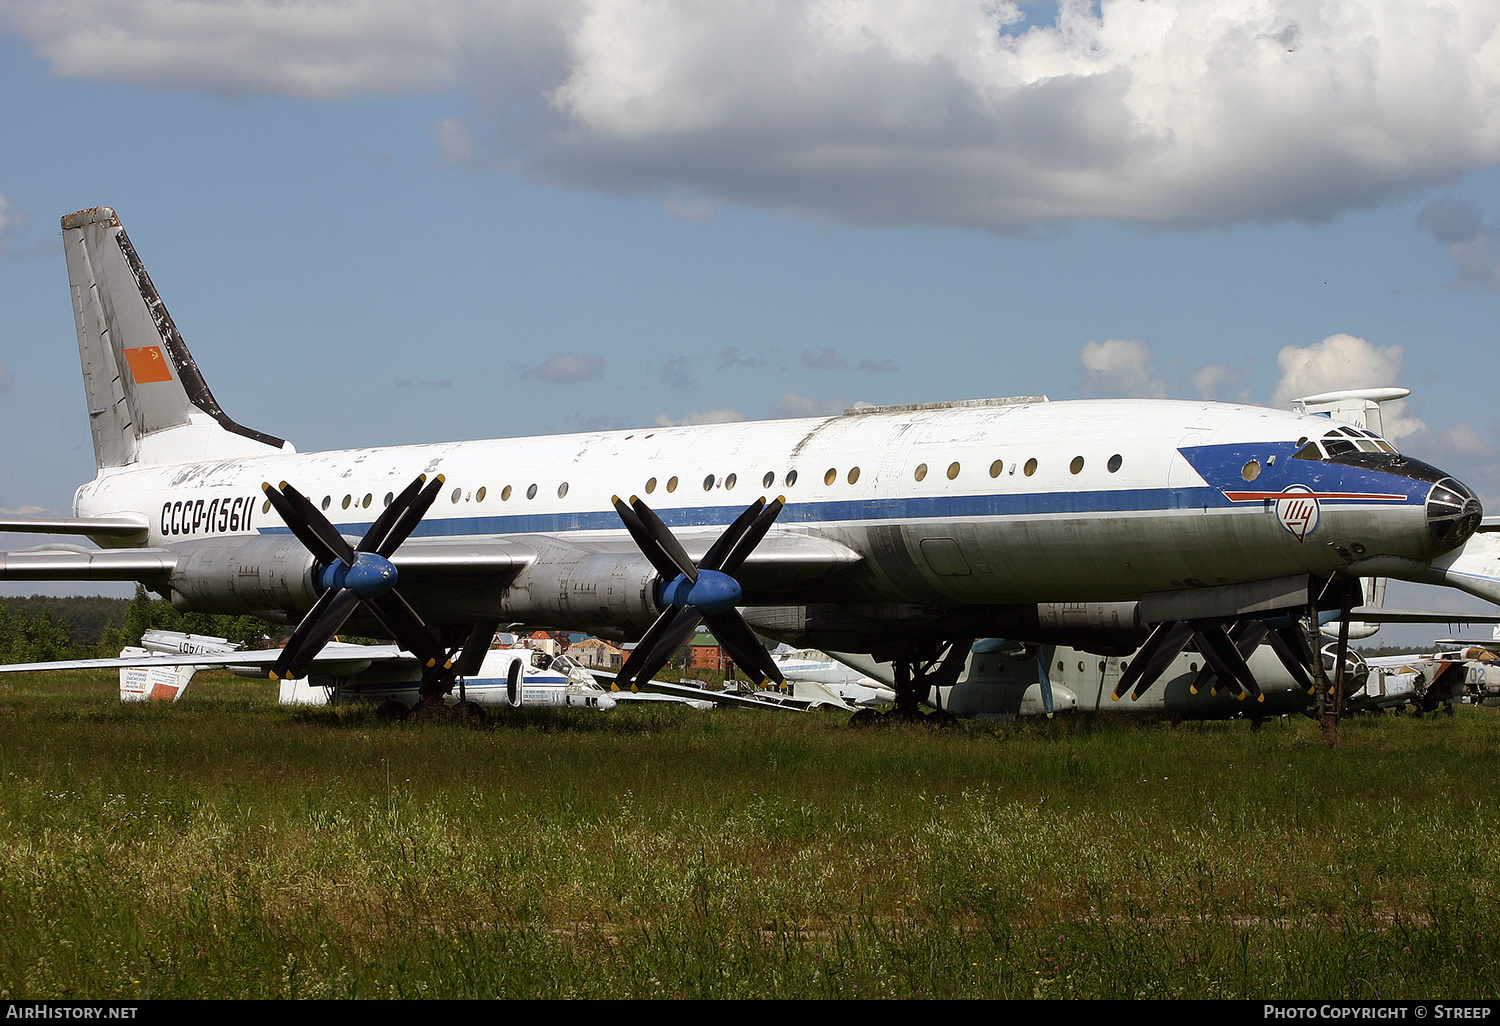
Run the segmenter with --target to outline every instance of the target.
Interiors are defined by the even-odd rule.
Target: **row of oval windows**
[[[361,499],[346,493],[341,504],[342,509],[371,507],[374,493],[368,493]],[[1116,453],[1105,463],[1109,473],[1117,473],[1122,465],[1122,456]],[[990,478],[999,478],[1006,468],[1002,460],[994,460],[989,469]],[[1081,473],[1085,465],[1084,457],[1076,456],[1069,465],[1069,472],[1074,475]],[[1038,461],[1032,457],[1021,467],[1025,476],[1033,476],[1038,468]],[[921,483],[928,475],[928,465],[923,463],[914,468],[913,479]],[[832,486],[840,475],[837,468],[829,468],[824,475],[824,485]],[[947,468],[946,477],[952,481],[960,475],[961,463],[953,462]],[[784,487],[793,487],[798,479],[798,472],[790,469],[784,477]],[[847,471],[846,480],[851,486],[860,479],[860,468],[855,467]],[[737,474],[731,473],[723,479],[722,486],[729,491],[737,485]],[[665,490],[670,493],[677,491],[679,479],[674,475],[665,482]],[[487,487],[482,486],[473,493],[473,501],[484,502],[488,493]],[[652,494],[658,486],[658,478],[652,476],[643,487],[647,494]],[[768,471],[762,479],[763,487],[770,488],[775,484],[776,474]],[[712,490],[717,480],[714,475],[707,475],[702,483],[705,491]],[[449,500],[456,505],[463,497],[463,489],[454,487]],[[512,487],[508,485],[501,490],[500,501],[509,501],[513,493]],[[565,482],[558,486],[557,497],[562,498],[568,494],[569,484]],[[538,484],[527,487],[526,499],[534,499],[538,491]],[[332,496],[324,496],[320,507],[327,511],[333,502]],[[384,498],[384,505],[389,506],[395,495],[389,491]],[[263,512],[270,512],[270,502],[263,503]],[[1011,474],[1017,467],[1011,465]]]

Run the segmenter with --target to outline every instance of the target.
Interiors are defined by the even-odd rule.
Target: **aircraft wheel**
[[[394,722],[400,722],[405,720],[409,714],[409,708],[402,703],[394,700],[387,700],[376,709],[376,716],[381,719]]]
[[[881,713],[873,709],[867,708],[861,708],[851,716],[848,725],[852,727],[866,727],[876,725],[884,721]]]
[[[456,708],[455,711],[460,721],[475,727],[483,726],[487,721],[487,715],[484,709],[477,703],[470,701],[461,702]]]
[[[928,714],[925,721],[927,725],[942,728],[951,728],[959,725],[959,719],[953,714],[945,710],[937,710]]]

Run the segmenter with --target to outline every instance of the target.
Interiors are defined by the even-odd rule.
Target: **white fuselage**
[[[1328,419],[1260,408],[1202,402],[1100,400],[1062,402],[1010,401],[855,412],[829,418],[664,428],[266,456],[102,471],[75,496],[75,516],[141,515],[150,523],[149,545],[172,547],[197,540],[287,531],[260,491],[263,482],[290,482],[321,507],[342,533],[358,538],[388,500],[418,474],[444,474],[445,488],[412,537],[472,540],[546,536],[594,551],[635,552],[611,505],[611,495],[640,495],[696,553],[757,496],[786,496],[774,534],[810,536],[848,546],[860,566],[802,595],[782,589],[772,601],[888,601],[947,605],[1129,600],[1149,592],[1311,573],[1327,576],[1360,557],[1380,554],[1425,561],[1436,553],[1422,514],[1427,485],[1365,471],[1357,488],[1348,483],[1349,469],[1291,456],[1305,440],[1329,429]],[[1302,487],[1316,496],[1314,523],[1288,521],[1275,495]],[[1228,460],[1236,474],[1200,471]],[[1238,466],[1254,460],[1260,476],[1253,481]],[[747,604],[767,598],[747,585]]]

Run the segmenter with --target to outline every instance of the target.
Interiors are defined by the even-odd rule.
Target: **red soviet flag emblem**
[[[139,384],[168,381],[172,380],[171,370],[159,346],[147,346],[123,350],[134,381]]]

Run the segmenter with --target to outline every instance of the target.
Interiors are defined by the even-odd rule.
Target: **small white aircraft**
[[[895,691],[891,685],[854,669],[827,654],[814,649],[789,650],[771,655],[773,660],[787,682],[792,685],[794,695],[798,693],[798,685],[814,684],[851,705],[861,707],[875,707],[895,703]]]
[[[460,675],[449,701],[479,707],[613,709],[622,702],[667,701],[701,709],[714,708],[714,701],[696,697],[681,697],[655,692],[612,692],[598,683],[592,674],[564,655],[552,656],[521,644],[510,648],[489,649],[474,672]],[[180,700],[197,671],[217,667],[245,676],[264,678],[280,651],[246,651],[226,639],[164,630],[148,630],[140,647],[124,648],[117,659],[68,660],[66,668],[119,667],[121,701]],[[408,653],[391,653],[388,647],[345,643],[330,641],[314,661],[308,677],[279,680],[279,701],[285,705],[321,705],[361,701],[377,705],[388,716],[401,719],[419,701],[420,661]],[[14,669],[65,668],[62,663],[18,665]]]
[[[0,580],[138,580],[186,611],[252,613],[297,627],[269,674],[299,678],[341,628],[390,638],[422,661],[425,699],[439,701],[505,622],[642,638],[621,672],[622,685],[649,679],[703,620],[746,673],[779,682],[781,674],[750,629],[799,647],[866,654],[895,664],[896,709],[911,716],[932,686],[953,683],[975,638],[998,637],[1112,654],[1170,649],[1185,628],[1253,690],[1255,681],[1227,630],[1278,616],[1286,621],[1359,605],[1357,577],[1377,574],[1443,583],[1500,599],[1500,533],[1481,529],[1482,510],[1472,491],[1443,471],[1403,456],[1379,433],[1304,414],[1219,403],[1148,400],[1049,401],[1039,396],[849,410],[841,416],[299,454],[281,438],[237,424],[218,405],[113,211],[102,207],[67,215],[62,228],[98,474],[76,491],[72,518],[0,518],[0,530],[89,536],[101,548],[0,553]],[[1278,650],[1285,662],[1309,658],[1290,640]]]

